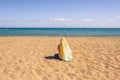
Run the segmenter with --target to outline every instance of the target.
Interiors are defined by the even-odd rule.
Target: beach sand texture
[[[120,37],[65,37],[69,44],[73,53],[73,61],[69,62],[66,62],[55,59],[54,55],[58,53],[57,48],[58,45],[60,40],[60,37],[29,37],[31,36],[25,37],[14,37],[6,37],[2,36],[4,37],[0,37],[0,80],[120,80]]]

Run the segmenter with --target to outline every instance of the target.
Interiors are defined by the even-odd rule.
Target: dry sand
[[[25,37],[0,37],[0,80],[120,80],[120,37],[65,37],[68,42],[72,50],[73,54],[73,61],[71,62],[66,62],[55,59],[54,56],[57,52],[58,54],[57,48],[58,42],[59,44],[60,37],[27,37],[23,36]]]

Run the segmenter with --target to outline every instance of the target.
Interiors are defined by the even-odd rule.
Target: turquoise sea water
[[[0,36],[120,36],[120,28],[0,28]]]

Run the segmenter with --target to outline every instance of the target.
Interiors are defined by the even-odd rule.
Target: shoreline
[[[35,35],[37,36],[33,35],[11,35],[5,36],[7,35],[3,36],[0,36],[1,37],[120,37],[120,36],[41,36],[37,35],[39,36]]]

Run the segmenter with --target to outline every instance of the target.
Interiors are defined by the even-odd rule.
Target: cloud
[[[113,22],[115,20],[113,19],[108,19],[108,21]]]
[[[71,19],[68,19],[60,17],[59,18],[55,18],[49,19],[53,21],[58,21],[62,22],[67,21],[71,21]]]
[[[116,16],[115,18],[120,19],[120,16]]]
[[[95,22],[97,20],[93,19],[82,19],[79,21],[86,22]]]
[[[0,24],[1,27],[3,24]]]

